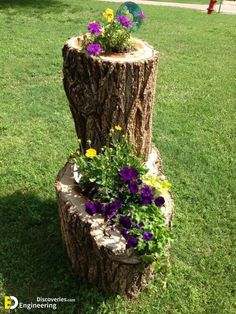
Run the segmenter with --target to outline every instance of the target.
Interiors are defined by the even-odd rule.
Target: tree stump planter
[[[81,51],[81,46],[79,41],[82,37],[75,37],[68,40],[63,49],[64,66],[63,67],[65,92],[68,98],[78,138],[82,139],[82,146],[86,149],[86,140],[91,140],[91,146],[100,152],[101,148],[105,145],[108,138],[108,134],[112,126],[117,125],[121,126],[129,141],[137,145],[137,155],[144,154],[146,161],[151,151],[152,135],[152,121],[153,101],[155,93],[157,64],[159,57],[159,53],[154,50],[151,46],[141,40],[135,39],[135,44],[136,50],[130,53],[110,54],[105,54],[98,57],[92,57]]]
[[[84,37],[80,36],[69,39],[63,49],[64,64],[63,68],[65,92],[68,98],[72,115],[74,120],[77,136],[81,141],[84,150],[88,148],[87,143],[89,139],[93,148],[100,152],[102,147],[108,143],[110,129],[116,125],[120,125],[129,142],[136,145],[136,154],[142,156],[151,172],[164,178],[161,166],[159,153],[156,148],[152,146],[152,114],[156,83],[156,76],[159,53],[146,43],[134,38],[135,51],[129,53],[115,54],[104,54],[98,57],[92,57],[81,51],[81,41]],[[86,213],[84,205],[87,199],[79,191],[79,185],[75,182],[72,165],[66,164],[58,175],[56,183],[56,191],[61,224],[62,235],[69,258],[75,271],[82,280],[94,284],[105,292],[137,297],[138,293],[144,289],[154,274],[150,266],[141,271],[141,262],[133,249],[126,250],[126,241],[117,229],[111,230],[99,215],[91,216]],[[168,192],[165,196],[165,204],[162,208],[167,224],[171,228],[173,204],[170,194]]]
[[[56,185],[56,190],[61,226],[62,235],[72,267],[78,275],[80,279],[93,284],[106,293],[115,293],[134,298],[138,296],[139,292],[145,289],[148,283],[154,274],[150,266],[147,266],[142,272],[140,269],[140,262],[133,249],[126,250],[126,241],[118,230],[107,228],[103,218],[99,215],[91,216],[86,213],[84,205],[87,199],[79,192],[78,185],[74,180],[73,165],[67,163],[58,174]],[[158,153],[154,147],[146,164],[152,172],[155,171],[159,176],[163,177]],[[166,222],[171,229],[172,218],[173,202],[169,192],[165,197],[165,205],[161,208],[166,218]]]

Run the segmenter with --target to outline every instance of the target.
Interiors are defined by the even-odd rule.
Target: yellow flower
[[[106,9],[103,13],[103,17],[106,21],[110,23],[111,22],[112,22],[114,18],[114,14],[113,10],[108,8],[109,9]]]
[[[152,187],[156,188],[157,191],[163,195],[163,194],[167,193],[171,186],[171,185],[172,184],[167,181],[163,181],[157,176],[155,176],[151,174],[147,174],[141,179],[143,179],[143,183],[144,183]]]
[[[97,154],[96,150],[92,148],[91,148],[87,150],[86,149],[86,153],[85,156],[89,158],[92,158],[96,156]]]
[[[123,129],[118,125],[116,125],[115,128],[117,131],[121,131]]]

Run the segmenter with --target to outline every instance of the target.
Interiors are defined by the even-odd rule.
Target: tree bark
[[[112,293],[116,293],[130,297],[137,297],[140,291],[144,290],[150,280],[154,275],[150,265],[146,267],[143,272],[140,269],[140,262],[133,249],[126,250],[126,241],[117,229],[111,230],[105,223],[103,218],[99,215],[91,216],[86,213],[84,205],[86,201],[78,189],[78,184],[74,181],[73,166],[67,163],[59,173],[55,184],[60,218],[62,235],[68,255],[74,270],[82,280],[94,284],[104,292]],[[159,156],[154,147],[147,162],[147,166],[158,175],[163,177]],[[170,194],[165,196],[165,205],[161,208],[166,218],[166,222],[171,229],[173,203]]]
[[[120,125],[127,136],[129,142],[134,144],[138,147],[136,151],[137,155],[144,154],[146,161],[151,150],[152,136],[152,121],[153,101],[155,93],[157,65],[159,58],[159,53],[146,43],[138,39],[134,39],[136,50],[130,53],[116,54],[105,54],[100,57],[92,57],[81,51],[81,47],[77,37],[70,39],[65,45],[63,49],[64,67],[63,65],[64,83],[65,91],[69,101],[72,114],[75,124],[77,135],[82,141],[83,148],[87,149],[87,140],[91,140],[91,146],[99,151],[107,142],[109,130],[116,125]]]
[[[81,44],[82,36],[69,39],[63,49],[64,64],[63,68],[65,92],[68,98],[76,129],[77,137],[81,139],[83,148],[88,149],[87,140],[91,140],[91,146],[100,152],[102,147],[107,144],[110,129],[116,125],[120,125],[129,142],[136,145],[136,155],[143,155],[149,169],[158,176],[164,177],[161,165],[159,152],[152,145],[152,114],[156,83],[157,66],[159,58],[159,53],[146,43],[134,38],[135,51],[121,54],[104,54],[99,57],[92,57],[81,51]],[[80,192],[74,178],[73,167],[68,163],[59,173],[56,183],[56,189],[61,225],[62,236],[73,268],[80,278],[87,282],[93,283],[105,292],[137,297],[140,291],[144,290],[154,273],[149,265],[143,271],[140,270],[141,263],[133,248],[126,251],[126,241],[117,229],[111,230],[99,215],[91,216],[86,213],[84,204],[86,200]],[[166,222],[171,229],[173,203],[170,193],[165,198],[165,205],[161,208],[166,218]]]

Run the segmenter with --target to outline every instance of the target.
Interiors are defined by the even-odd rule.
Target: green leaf
[[[152,263],[154,259],[152,255],[143,255],[139,257],[141,258],[140,259],[144,262],[148,264],[151,264]]]

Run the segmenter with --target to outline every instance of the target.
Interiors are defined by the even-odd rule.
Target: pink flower
[[[99,55],[101,53],[102,49],[100,45],[101,44],[92,43],[87,46],[87,51],[90,56],[95,55]]]
[[[102,26],[98,23],[94,21],[94,22],[89,23],[88,26],[88,31],[92,34],[98,35],[101,34]]]
[[[146,17],[142,11],[139,11],[137,15],[139,18],[143,19],[147,18]]]
[[[121,15],[122,16],[116,16],[116,18],[123,26],[127,28],[132,26],[133,25],[132,21],[128,20],[125,16]]]

